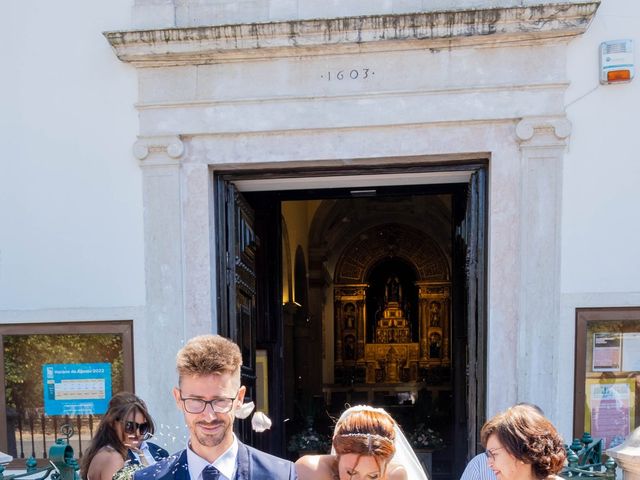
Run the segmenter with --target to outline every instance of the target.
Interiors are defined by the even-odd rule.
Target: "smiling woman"
[[[132,393],[126,392],[120,392],[111,398],[107,412],[100,422],[96,434],[81,461],[81,476],[83,480],[110,480],[117,471],[125,466],[125,461],[129,458],[136,463],[143,465],[148,465],[168,456],[167,452],[156,446],[152,454],[145,439],[154,433],[154,423],[143,401]],[[144,451],[149,449],[149,454]]]
[[[551,422],[547,419],[532,405],[519,404],[495,416],[484,425],[481,432],[481,441],[486,450],[489,466],[494,472],[499,480],[538,480],[560,478],[555,475],[562,469],[566,456],[562,439]]]

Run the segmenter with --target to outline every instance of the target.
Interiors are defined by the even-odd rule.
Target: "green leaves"
[[[3,336],[5,385],[7,407],[14,408],[20,412],[43,408],[43,384],[41,368],[43,364],[52,363],[58,364],[73,363],[97,363],[104,362],[112,364],[112,383],[113,391],[123,390],[123,380],[122,335],[116,334],[39,334],[35,335],[7,335]]]

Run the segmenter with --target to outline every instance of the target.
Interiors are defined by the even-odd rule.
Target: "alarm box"
[[[606,84],[630,82],[634,76],[634,61],[633,40],[627,39],[621,40],[607,41],[600,44],[600,84]]]

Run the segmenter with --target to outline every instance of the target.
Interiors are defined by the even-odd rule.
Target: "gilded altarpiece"
[[[366,306],[365,300],[366,284],[361,284],[337,286],[334,292],[335,303],[336,347],[335,361],[337,365],[341,365],[354,368],[357,364],[362,365],[364,361]]]
[[[361,235],[366,239],[376,239],[352,249],[353,254],[346,256],[335,280],[343,280],[348,276],[361,282],[334,284],[335,354],[335,379],[337,384],[389,384],[423,381],[429,368],[450,365],[450,323],[451,313],[450,302],[451,286],[448,276],[448,266],[442,252],[421,233],[404,226],[389,225],[382,229],[378,228],[375,236]],[[409,265],[418,278],[409,286],[417,290],[417,308],[408,302],[403,288],[407,287],[391,272],[383,285],[375,286],[368,282],[367,272],[383,260],[388,262],[390,257]],[[368,296],[377,292],[379,308],[377,312],[367,314]],[[367,319],[376,325],[367,326]]]
[[[451,363],[450,352],[450,292],[451,288],[449,283],[416,282],[419,288],[420,330],[420,366],[438,365],[447,366]]]

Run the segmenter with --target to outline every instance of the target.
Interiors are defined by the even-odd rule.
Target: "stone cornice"
[[[120,60],[139,66],[160,66],[206,64],[253,59],[356,52],[402,50],[490,44],[506,42],[529,42],[561,37],[572,37],[585,31],[601,2],[594,1],[507,8],[478,9],[353,17],[246,24],[130,31],[113,31],[104,33]]]

